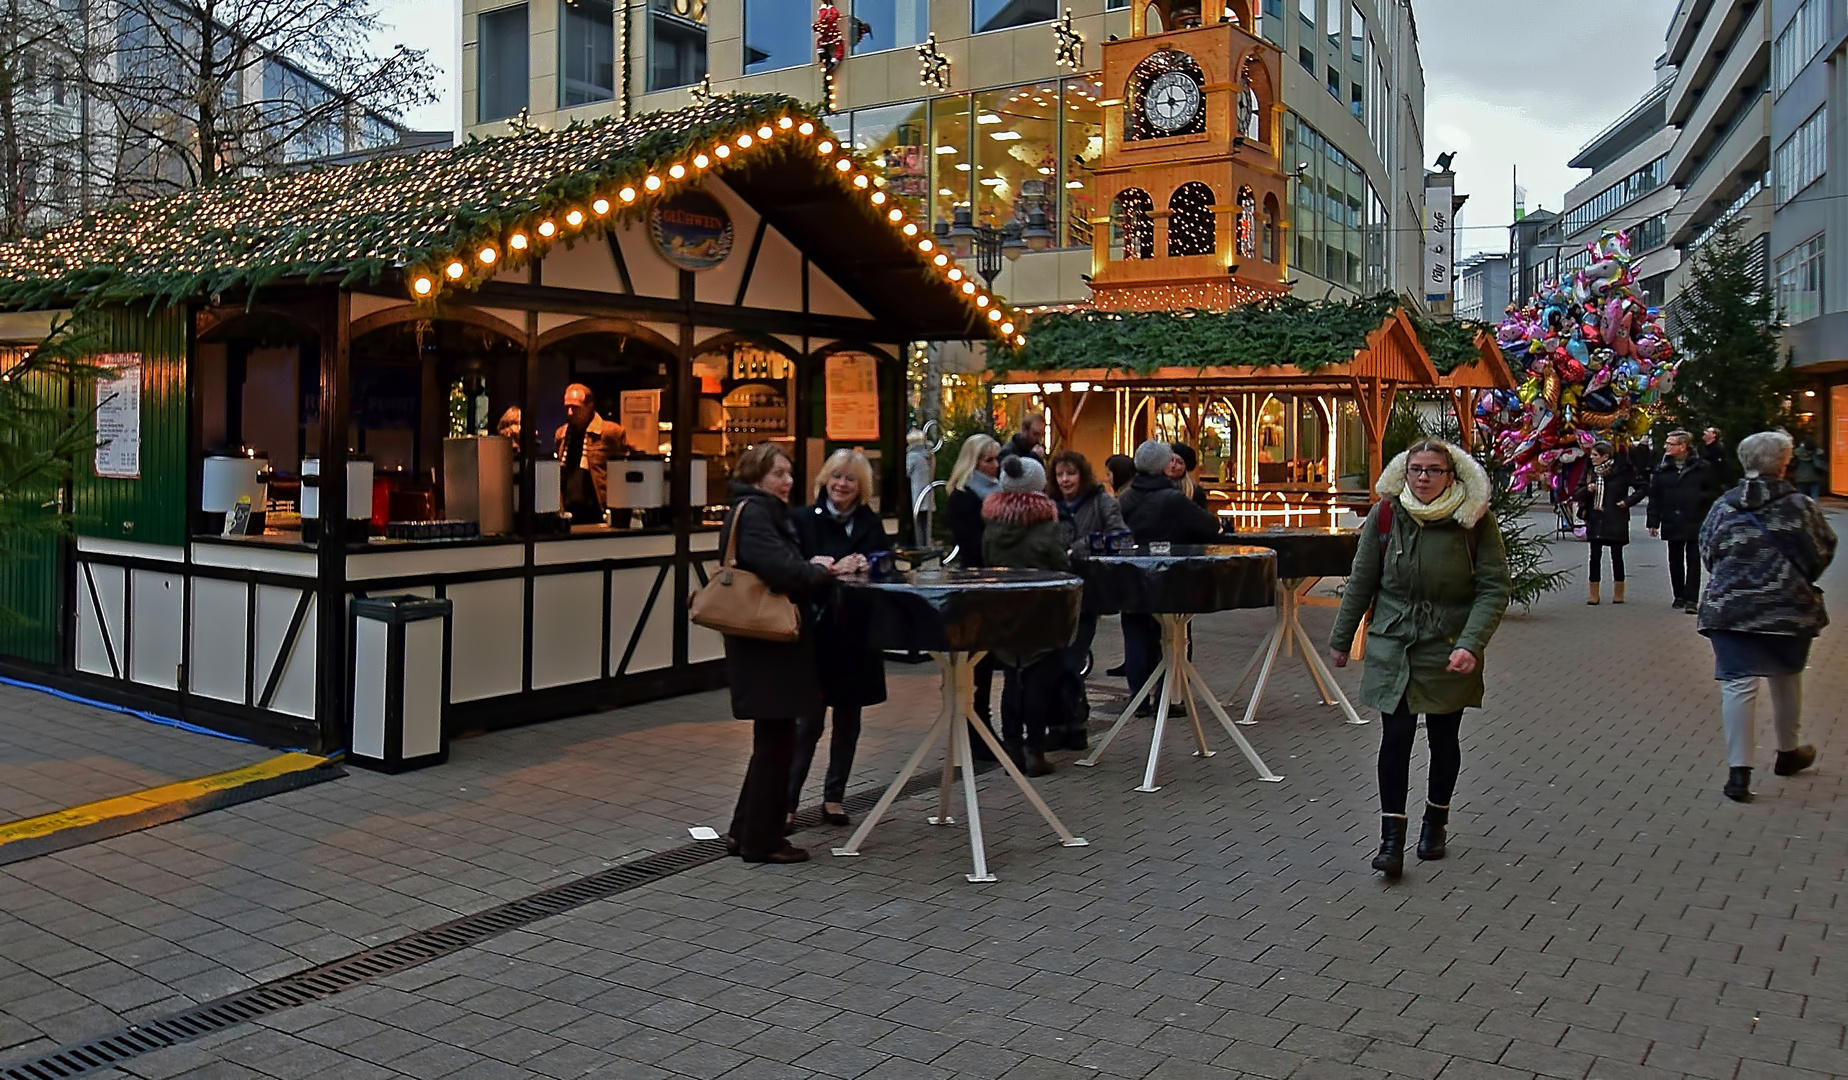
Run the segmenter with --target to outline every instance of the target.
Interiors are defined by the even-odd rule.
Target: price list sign
[[[96,403],[95,422],[98,442],[94,458],[94,470],[97,477],[135,479],[140,476],[142,357],[137,353],[104,354],[96,361],[106,372],[96,378]]]

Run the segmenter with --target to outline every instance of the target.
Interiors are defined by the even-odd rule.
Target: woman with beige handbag
[[[785,840],[787,791],[798,718],[818,716],[822,706],[807,608],[827,597],[834,575],[858,569],[853,560],[804,560],[786,500],[794,484],[791,461],[776,444],[765,442],[743,452],[734,468],[730,488],[732,505],[720,535],[721,569],[695,598],[693,616],[696,622],[724,631],[726,661],[734,716],[754,722],[753,752],[725,845],[748,862],[790,863],[806,861],[808,853]]]

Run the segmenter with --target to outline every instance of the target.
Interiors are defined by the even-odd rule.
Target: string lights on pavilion
[[[915,220],[878,183],[871,171],[830,131],[811,118],[785,115],[756,123],[640,177],[603,184],[583,199],[538,214],[497,234],[476,239],[455,250],[409,270],[410,292],[420,301],[435,300],[445,288],[462,287],[543,256],[552,244],[607,229],[617,211],[698,181],[701,174],[719,168],[744,155],[800,140],[810,143],[825,172],[861,198],[912,248],[921,262],[955,290],[986,330],[1000,341],[1025,344],[1022,319],[979,285],[977,277],[960,267],[953,256],[934,241],[926,222]]]

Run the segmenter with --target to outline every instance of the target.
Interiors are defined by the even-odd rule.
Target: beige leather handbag
[[[735,566],[737,539],[741,516],[746,504],[740,504],[735,512],[719,570],[689,601],[690,619],[695,624],[727,635],[777,642],[794,642],[800,637],[800,614],[792,599],[773,592],[759,576]]]

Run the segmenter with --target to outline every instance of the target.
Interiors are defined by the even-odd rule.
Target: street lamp
[[[974,256],[977,270],[992,291],[1005,259],[1010,262],[1031,250],[1044,250],[1052,246],[1054,238],[1043,209],[1031,210],[1025,224],[1017,218],[1000,227],[973,224],[971,209],[965,205],[954,208],[952,222],[942,237],[959,257]]]

